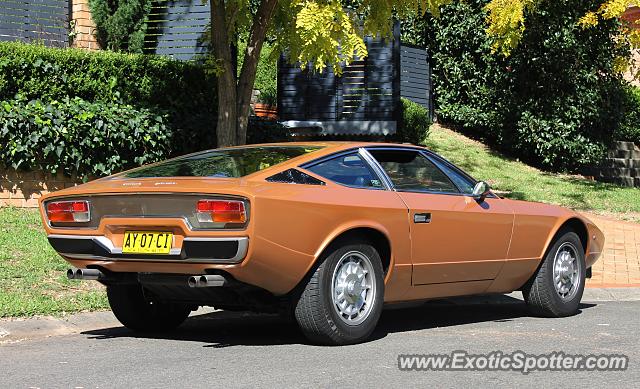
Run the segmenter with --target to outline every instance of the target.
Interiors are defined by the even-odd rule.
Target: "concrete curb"
[[[0,319],[0,345],[47,337],[69,335],[103,328],[122,327],[111,311],[100,311],[74,314],[63,317],[53,317],[49,316],[41,317]],[[584,292],[582,302],[627,301],[640,301],[640,288],[587,288]],[[441,303],[459,305],[506,304],[521,304],[523,299],[521,292],[514,292],[507,295],[489,295],[449,298],[426,303],[429,304],[437,304]],[[212,308],[201,308],[192,315],[202,315],[214,312]],[[405,304],[399,304],[394,308],[401,308]]]
[[[589,301],[640,301],[640,288],[630,287],[617,287],[615,288],[586,288],[583,295],[582,301],[588,302]]]

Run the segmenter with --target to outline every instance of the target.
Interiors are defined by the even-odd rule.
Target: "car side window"
[[[318,175],[340,184],[346,185],[351,187],[379,189],[383,188],[382,184],[376,175],[371,171],[369,167],[356,152],[326,160],[305,168]]]
[[[450,179],[437,167],[429,160],[417,151],[409,150],[384,150],[368,149],[369,153],[379,162],[391,180],[397,190],[402,191],[425,191],[449,193],[459,193],[459,191]]]
[[[441,158],[432,156],[431,154],[430,158],[456,185],[462,192],[467,195],[472,195],[476,181],[455,167],[449,162]]]

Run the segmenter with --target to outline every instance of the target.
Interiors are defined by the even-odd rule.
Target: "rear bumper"
[[[169,255],[140,255],[122,254],[122,247],[116,247],[110,239],[104,236],[78,235],[49,235],[48,240],[52,247],[63,257],[74,260],[122,261],[136,261],[186,263],[227,264],[236,264],[242,261],[247,255],[249,242],[249,237],[184,237],[181,248],[173,248]]]

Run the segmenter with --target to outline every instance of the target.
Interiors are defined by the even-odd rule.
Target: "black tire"
[[[382,311],[384,292],[383,270],[380,256],[373,246],[364,242],[351,241],[343,244],[330,251],[324,258],[310,278],[296,304],[294,313],[296,320],[304,335],[313,343],[328,345],[341,345],[358,343],[367,339],[375,328]],[[360,253],[368,259],[373,270],[371,277],[365,282],[374,282],[371,294],[371,304],[367,314],[362,315],[363,321],[353,325],[347,324],[339,314],[332,301],[332,288],[334,272],[338,272],[338,266],[346,255],[353,252]]]
[[[523,296],[531,312],[535,315],[545,317],[564,317],[576,314],[584,291],[586,271],[585,264],[585,252],[581,241],[577,234],[570,230],[563,230],[558,233],[547,252],[537,272],[523,289]],[[576,277],[579,284],[571,290],[571,294],[567,293],[565,297],[561,297],[560,293],[556,288],[554,278],[554,267],[556,257],[561,249],[575,250],[575,259],[577,263],[572,268],[579,273]]]
[[[147,300],[144,295],[143,288],[138,284],[128,284],[107,286],[107,294],[109,303],[114,314],[119,321],[126,327],[134,331],[145,332],[151,332],[166,331],[174,329],[184,322],[191,312],[191,307],[177,304],[160,303]]]

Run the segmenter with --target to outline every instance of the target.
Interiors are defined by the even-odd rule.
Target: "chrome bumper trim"
[[[210,242],[233,241],[238,242],[237,251],[234,257],[230,258],[199,258],[191,259],[187,258],[183,259],[157,259],[119,258],[113,258],[88,254],[68,253],[58,252],[62,256],[73,259],[115,261],[137,261],[156,262],[179,263],[205,263],[228,264],[233,264],[241,262],[245,257],[248,251],[249,237],[221,237],[217,238],[197,237],[185,237],[184,241]],[[47,236],[48,238],[78,240],[91,240],[106,250],[109,254],[119,255],[123,255],[121,247],[115,247],[112,241],[104,236],[66,235],[52,234]],[[172,248],[168,256],[179,256],[182,252],[182,248]]]

